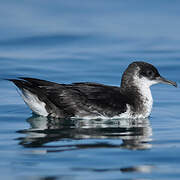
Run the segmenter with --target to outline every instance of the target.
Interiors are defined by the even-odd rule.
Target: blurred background
[[[145,1],[141,0],[137,2],[133,0],[121,1],[116,0],[112,2],[103,0],[95,1],[79,0],[73,1],[57,0],[51,1],[47,0],[17,1],[7,1],[1,1],[0,8],[0,30],[1,34],[0,39],[0,60],[1,76],[30,76],[59,81],[89,81],[89,80],[107,83],[119,84],[121,74],[125,67],[131,62],[137,60],[147,61],[156,65],[160,68],[168,67],[169,69],[175,64],[176,66],[172,68],[173,72],[178,70],[180,51],[179,47],[180,43],[180,34],[179,36],[180,25],[179,21],[180,13],[179,8],[180,2],[175,0],[171,2],[167,0],[161,1]],[[173,76],[173,73],[168,76]]]
[[[11,78],[22,76],[26,76],[44,79],[61,83],[68,83],[82,81],[89,81],[103,83],[111,85],[119,85],[123,71],[133,61],[145,61],[153,64],[158,67],[161,74],[167,78],[179,82],[180,78],[180,1],[176,0],[171,1],[167,0],[152,1],[138,0],[140,1],[130,0],[123,1],[93,0],[89,1],[85,0],[52,0],[26,0],[20,1],[0,0],[0,78]],[[31,116],[31,112],[26,106],[12,84],[1,80],[0,95],[1,147],[1,160],[0,167],[1,174],[4,179],[12,179],[9,173],[13,173],[17,179],[25,177],[31,179],[44,179],[52,176],[55,180],[62,173],[55,168],[64,167],[63,162],[67,168],[65,175],[60,178],[73,179],[68,174],[74,175],[74,171],[68,169],[74,161],[79,161],[78,157],[72,161],[67,156],[74,157],[73,152],[60,158],[62,163],[56,161],[50,156],[36,158],[33,155],[23,158],[22,153],[27,153],[26,149],[18,144],[17,138],[22,136],[16,131],[30,128],[26,120]],[[180,172],[177,167],[180,161],[178,154],[174,156],[174,152],[179,152],[180,143],[179,136],[179,113],[180,97],[179,90],[166,85],[160,85],[152,88],[154,99],[154,107],[151,118],[152,126],[154,133],[151,145],[155,147],[149,156],[151,158],[150,165],[145,166],[150,174],[149,178],[167,179],[167,175],[174,179],[178,179]],[[115,168],[107,174],[116,179],[119,175],[119,164],[113,164],[119,156],[117,149],[114,156],[109,155],[113,152],[106,151],[97,155],[96,151],[89,153],[84,149],[84,153],[88,158],[92,156],[96,161],[95,166],[96,166],[109,163],[100,159],[108,156],[112,160],[109,166]],[[88,173],[90,178],[99,177],[87,168],[85,171],[80,168],[75,170],[78,179],[83,179]],[[138,158],[133,162],[143,166],[147,163],[147,156],[146,151],[139,160]],[[124,163],[131,167],[132,163],[130,156],[124,156]],[[55,170],[54,173],[44,177],[50,167]],[[15,171],[13,170],[15,162],[20,162]],[[38,169],[38,164],[41,160],[45,163]],[[158,172],[153,170],[152,165],[160,169]],[[138,172],[139,169],[132,167],[130,170]],[[101,174],[100,178],[106,179],[108,176]],[[139,157],[139,152],[133,151],[134,155]],[[133,176],[126,176],[121,174],[123,178],[132,178]],[[87,162],[81,159],[80,166]],[[118,141],[109,140],[110,145]],[[50,164],[44,159],[44,162],[41,158],[47,158]],[[38,170],[33,169],[33,162]],[[126,151],[121,149],[122,156]],[[171,150],[168,148],[176,146],[176,148]],[[59,157],[59,154],[54,154],[55,158]],[[162,158],[155,159],[162,154]],[[69,141],[72,137],[66,137]],[[136,177],[144,178],[144,175]],[[163,147],[169,147],[164,150]],[[100,141],[97,137],[96,141]],[[58,143],[62,145],[60,141]]]

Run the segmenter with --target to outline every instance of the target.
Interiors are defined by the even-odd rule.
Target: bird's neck
[[[139,106],[142,114],[144,114],[144,116],[148,117],[150,114],[152,109],[153,101],[153,100],[150,87],[146,86],[148,87],[142,87],[138,89],[139,95],[139,99],[141,103],[139,103]]]
[[[150,87],[145,85],[140,84],[138,85],[132,85],[125,88],[124,87],[124,91],[128,97],[131,111],[133,115],[133,116],[142,117],[148,117],[150,114],[152,109],[153,101],[152,95],[151,92]]]

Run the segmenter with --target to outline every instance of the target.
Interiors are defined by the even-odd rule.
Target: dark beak
[[[173,81],[168,80],[163,77],[160,76],[155,79],[160,83],[169,84],[174,86],[177,87],[177,83]]]

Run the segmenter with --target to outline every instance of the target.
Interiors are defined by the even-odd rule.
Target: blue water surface
[[[129,63],[136,60],[146,61],[155,65],[163,76],[179,83],[180,79],[180,9],[180,1],[161,1],[129,0],[123,1],[93,0],[89,1],[85,0],[68,1],[62,0],[43,0],[19,1],[1,0],[0,5],[0,79],[24,76],[44,79],[61,83],[82,82],[89,81],[119,86],[122,73]],[[154,179],[180,179],[180,112],[180,89],[166,85],[157,85],[152,87],[154,102],[153,110],[150,118],[141,120],[106,120],[55,120],[34,116],[22,100],[13,84],[1,79],[0,94],[0,171],[1,179],[34,180],[87,180],[98,179],[109,180],[126,179],[130,180],[141,179],[145,180]]]

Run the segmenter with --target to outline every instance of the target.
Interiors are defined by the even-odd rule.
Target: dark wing
[[[126,111],[126,106],[127,100],[124,95],[121,94],[119,87],[109,86],[93,83],[83,83],[63,84],[59,84],[51,82],[38,79],[30,78],[21,78],[22,80],[17,81],[22,82],[27,86],[35,91],[39,91],[36,94],[47,98],[47,103],[50,103],[54,105],[58,108],[60,112],[59,111],[60,116],[65,117],[71,117],[77,115],[81,116],[80,117],[88,115],[102,115],[111,117],[112,116],[118,115]]]
[[[87,111],[93,112],[98,114],[110,117],[121,114],[127,110],[127,105],[126,107],[127,101],[127,100],[124,95],[121,94],[120,89],[119,87],[102,85],[103,84],[91,83],[73,83],[75,84],[66,85],[66,88],[70,89],[74,92],[79,94],[80,99],[81,98],[81,103],[83,103],[83,106],[86,107]],[[83,98],[80,97],[85,97]]]

